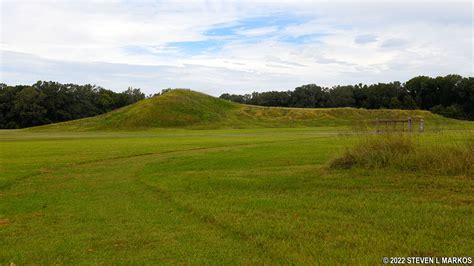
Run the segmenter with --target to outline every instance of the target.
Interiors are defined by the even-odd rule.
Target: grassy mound
[[[39,127],[39,129],[59,129],[66,128],[74,130],[79,129],[142,129],[160,127],[181,127],[192,126],[198,124],[212,124],[224,119],[231,109],[237,109],[237,104],[219,99],[200,93],[189,90],[177,89],[162,95],[146,99],[136,103],[99,116]]]
[[[288,127],[343,126],[349,127],[378,118],[405,118],[409,116],[423,118],[431,123],[427,124],[442,123],[460,124],[461,122],[439,116],[426,111],[414,110],[372,110],[349,108],[322,108],[314,109],[267,107],[244,105],[217,98],[194,91],[182,89],[176,89],[159,96],[146,99],[126,107],[99,116],[38,127],[33,130],[68,130],[76,131],[99,130],[137,130],[155,128],[192,128],[201,129],[224,128]]]
[[[330,162],[330,167],[337,169],[360,168],[376,169],[377,168],[391,168],[406,171],[418,171],[449,175],[457,175],[474,176],[474,139],[471,137],[469,141],[458,142],[454,141],[447,142],[450,144],[441,144],[434,142],[422,142],[416,137],[411,135],[393,134],[385,134],[383,135],[367,137],[354,147],[347,150],[339,157]]]

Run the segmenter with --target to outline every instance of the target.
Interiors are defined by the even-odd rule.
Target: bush
[[[339,157],[330,162],[330,168],[336,169],[363,168],[373,169],[378,168],[391,168],[406,171],[420,171],[451,175],[474,175],[474,169],[473,165],[474,159],[474,142],[472,139],[461,144],[454,144],[444,145],[431,143],[423,145],[416,137],[405,134],[387,134],[385,135],[368,137],[354,147],[347,150]]]
[[[454,104],[447,107],[445,107],[441,105],[437,105],[431,108],[430,111],[437,114],[447,117],[459,119],[465,119],[467,114],[468,113],[465,113],[462,107],[463,106],[461,106],[457,104]]]

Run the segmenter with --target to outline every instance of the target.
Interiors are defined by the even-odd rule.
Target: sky
[[[471,1],[460,2],[446,1],[248,1],[134,1],[104,0],[100,1],[0,0],[0,82],[11,85],[32,84],[38,80],[50,80],[65,83],[94,84],[119,92],[130,86],[141,89],[148,95],[166,88],[189,88],[217,96],[223,93],[249,93],[254,91],[289,90],[304,84],[314,83],[322,86],[399,81],[404,82],[417,75],[439,76],[453,73],[473,77],[473,6]]]

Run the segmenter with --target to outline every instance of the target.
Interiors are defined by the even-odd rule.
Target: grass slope
[[[79,131],[96,130],[136,130],[156,128],[193,128],[197,129],[230,128],[281,127],[304,127],[325,126],[336,127],[343,126],[348,127],[379,118],[395,118],[418,117],[427,120],[429,126],[436,124],[446,124],[452,126],[464,125],[465,123],[435,115],[427,111],[413,110],[389,110],[385,109],[375,110],[348,108],[320,108],[316,109],[263,107],[238,104],[193,91],[181,89],[175,89],[163,95],[143,100],[131,105],[100,116],[38,127],[33,130],[75,130]]]

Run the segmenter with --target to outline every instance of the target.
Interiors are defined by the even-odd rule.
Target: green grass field
[[[278,123],[268,120],[273,116],[263,113],[254,116],[255,124],[243,119],[238,124],[249,128],[229,128],[239,112],[248,107],[219,102],[227,112],[209,111],[209,129],[200,129],[204,124],[197,118],[194,129],[165,127],[139,131],[129,129],[138,122],[119,111],[104,116],[26,130],[0,131],[0,264],[184,264],[382,264],[382,257],[405,256],[474,256],[473,177],[466,174],[384,167],[354,167],[347,169],[330,168],[330,162],[364,139],[376,137],[364,132],[352,132],[348,123],[353,117],[336,116],[328,126],[311,126],[310,119],[294,120],[301,127],[287,123],[278,128]],[[447,120],[449,127],[457,130],[428,131],[415,137],[417,142],[425,147],[465,143],[473,139],[473,124]],[[285,112],[285,116],[292,111],[269,108],[267,112]],[[427,117],[427,121],[446,121],[438,117]],[[204,109],[198,107],[190,117]],[[168,120],[160,119],[156,125]]]

